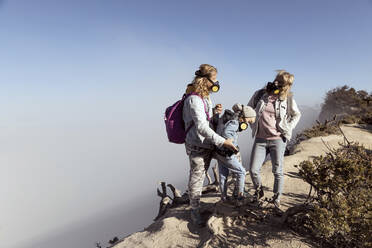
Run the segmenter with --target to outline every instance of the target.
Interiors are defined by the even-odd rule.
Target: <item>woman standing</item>
[[[248,105],[255,109],[257,114],[257,121],[251,125],[252,131],[252,136],[255,140],[252,150],[250,165],[250,173],[255,189],[255,199],[257,200],[263,197],[264,193],[262,188],[260,172],[265,159],[269,152],[272,164],[272,171],[274,175],[274,186],[273,188],[274,196],[272,200],[276,207],[280,208],[280,199],[283,187],[283,166],[284,154],[287,142],[291,139],[292,131],[299,121],[301,114],[290,90],[294,80],[294,76],[288,72],[281,70],[277,74],[273,83],[268,83],[266,87],[260,90],[256,91],[249,101]]]
[[[202,64],[196,72],[193,81],[188,87],[187,92],[192,92],[197,93],[186,98],[183,109],[183,118],[187,132],[185,144],[186,152],[189,157],[190,165],[190,170],[188,186],[188,190],[191,208],[191,218],[195,225],[202,225],[200,213],[200,200],[203,183],[211,161],[215,147],[221,148],[223,146],[234,151],[238,151],[231,140],[223,138],[219,135],[211,128],[210,117],[212,117],[212,103],[209,96],[210,92],[217,92],[219,88],[219,84],[217,80],[217,68],[207,64]]]

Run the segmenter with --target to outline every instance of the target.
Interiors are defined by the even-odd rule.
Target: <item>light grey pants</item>
[[[285,150],[287,142],[282,139],[270,140],[256,138],[252,149],[250,165],[250,172],[251,178],[255,188],[261,187],[261,168],[263,164],[268,153],[270,154],[272,165],[272,172],[274,175],[274,183],[273,192],[278,194],[279,199],[282,193],[284,177],[283,174],[283,163]]]
[[[190,169],[188,187],[188,191],[190,202],[191,208],[194,209],[198,208],[200,204],[200,200],[202,192],[202,189],[205,177],[210,165],[213,156],[214,150],[207,149],[186,144],[185,143],[186,152],[189,157],[190,165]]]

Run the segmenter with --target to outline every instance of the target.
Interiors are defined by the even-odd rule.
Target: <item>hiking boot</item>
[[[255,192],[254,194],[254,198],[256,202],[257,201],[263,197],[264,196],[264,192],[262,188],[263,187],[258,187]]]
[[[191,209],[191,219],[193,224],[197,226],[201,226],[203,222],[202,223],[202,218],[200,214],[200,209],[198,208],[196,209]]]

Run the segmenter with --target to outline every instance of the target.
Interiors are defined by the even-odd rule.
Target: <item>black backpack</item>
[[[265,93],[267,91],[265,90],[267,89],[263,88],[259,90],[256,95],[254,99],[253,105],[253,109],[255,109],[256,108],[259,101]]]

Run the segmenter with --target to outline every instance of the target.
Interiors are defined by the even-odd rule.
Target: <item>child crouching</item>
[[[237,200],[242,200],[244,197],[244,191],[245,179],[246,171],[242,164],[240,155],[239,153],[235,153],[225,148],[216,148],[216,156],[218,163],[220,182],[221,200],[224,201],[230,200],[230,197],[227,196],[227,179],[230,172],[236,174],[237,180],[238,197]],[[229,110],[225,110],[224,114],[222,116],[219,121],[216,132],[220,135],[226,139],[230,139],[235,146],[238,147],[238,143],[237,140],[238,136],[238,132],[245,130],[248,126],[248,123],[255,123],[256,112],[251,107],[240,104],[236,104],[232,107],[233,111]]]

